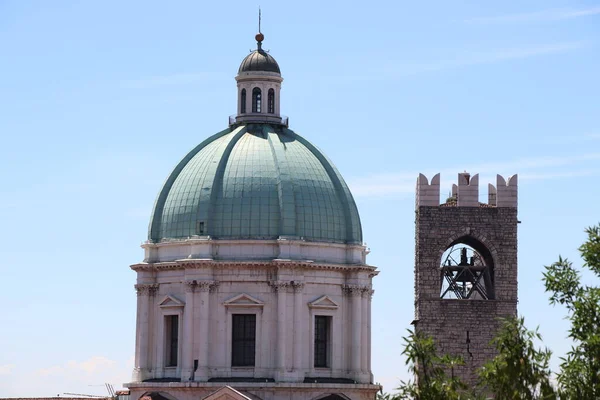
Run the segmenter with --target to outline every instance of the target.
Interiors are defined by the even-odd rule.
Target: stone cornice
[[[369,277],[373,277],[379,274],[376,267],[364,264],[344,264],[322,263],[316,262],[309,260],[283,260],[279,259],[267,260],[251,260],[247,261],[237,260],[188,259],[174,261],[153,263],[146,263],[144,262],[131,265],[130,268],[135,271],[152,271],[175,270],[206,268],[229,268],[244,267],[248,266],[256,268],[265,268],[269,269],[284,268],[311,269],[346,271],[364,271],[369,273]]]
[[[314,389],[331,389],[339,391],[341,388],[346,389],[378,392],[382,387],[377,384],[356,384],[312,383],[266,382],[249,382],[245,383],[236,384],[236,390],[243,390],[246,388],[267,388],[287,390],[291,388],[299,392]],[[167,388],[203,388],[210,387],[219,388],[225,385],[221,382],[198,382],[194,381],[190,382],[170,382],[166,383],[160,382],[137,382],[125,383],[124,386],[131,389]]]

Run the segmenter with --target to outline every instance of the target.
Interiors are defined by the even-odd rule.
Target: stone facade
[[[434,176],[430,184],[422,174],[417,181],[415,271],[415,321],[416,329],[433,337],[441,353],[462,356],[466,363],[455,372],[467,382],[475,382],[477,369],[494,356],[494,349],[489,345],[498,328],[498,317],[516,315],[517,308],[517,176],[510,177],[508,184],[498,175],[498,190],[490,184],[490,203],[484,204],[478,201],[478,177],[459,173],[459,185],[453,188],[453,196],[444,204],[440,204],[439,175]],[[493,290],[489,299],[448,299],[440,297],[443,278],[441,272],[442,256],[447,249],[458,244],[468,245],[485,255],[492,267]]]
[[[141,263],[131,266],[138,274],[136,289],[138,296],[134,382],[127,384],[134,400],[149,392],[165,392],[177,399],[202,398],[226,383],[262,399],[290,398],[313,399],[325,394],[339,394],[351,399],[372,399],[379,388],[373,381],[370,356],[372,279],[378,273],[374,267],[361,263],[350,264],[300,259],[232,260],[220,253],[220,259],[196,258]],[[254,367],[236,367],[231,365],[232,314],[256,314],[256,359]],[[319,315],[331,317],[329,355],[330,363],[327,368],[314,368],[314,320]],[[166,366],[165,316],[178,315],[180,327],[179,364],[173,367]],[[172,242],[162,244],[175,254],[189,249],[189,243],[181,242],[177,252]],[[248,254],[253,254],[252,244],[239,242]],[[360,258],[364,259],[367,250],[362,245]],[[336,260],[336,251],[329,253]],[[266,246],[255,241],[254,246]],[[332,244],[333,249],[341,246]]]

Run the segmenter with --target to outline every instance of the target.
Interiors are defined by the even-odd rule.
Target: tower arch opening
[[[494,279],[494,263],[492,255],[488,248],[478,240],[470,236],[463,236],[450,244],[443,253],[440,265],[440,298],[445,299],[495,300]]]

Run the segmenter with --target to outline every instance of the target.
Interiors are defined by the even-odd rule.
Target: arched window
[[[268,113],[269,113],[273,114],[275,111],[275,96],[274,89],[270,88],[268,92]]]
[[[468,299],[493,300],[495,296],[494,269],[494,262],[491,253],[483,244],[473,237],[465,236],[456,240],[447,248],[442,257],[441,268],[441,298],[448,299]]]
[[[240,113],[244,114],[245,112],[246,114],[246,89],[242,89],[240,99]]]
[[[253,90],[252,95],[252,112],[255,113],[260,113],[261,111],[261,101],[262,103],[261,96],[261,89],[257,87],[256,86]]]

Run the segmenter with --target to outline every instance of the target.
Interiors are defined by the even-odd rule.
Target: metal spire
[[[261,32],[261,10],[259,6],[258,30],[258,32],[255,38],[257,41],[257,46],[259,51],[262,51],[262,41],[264,40],[264,36]]]

